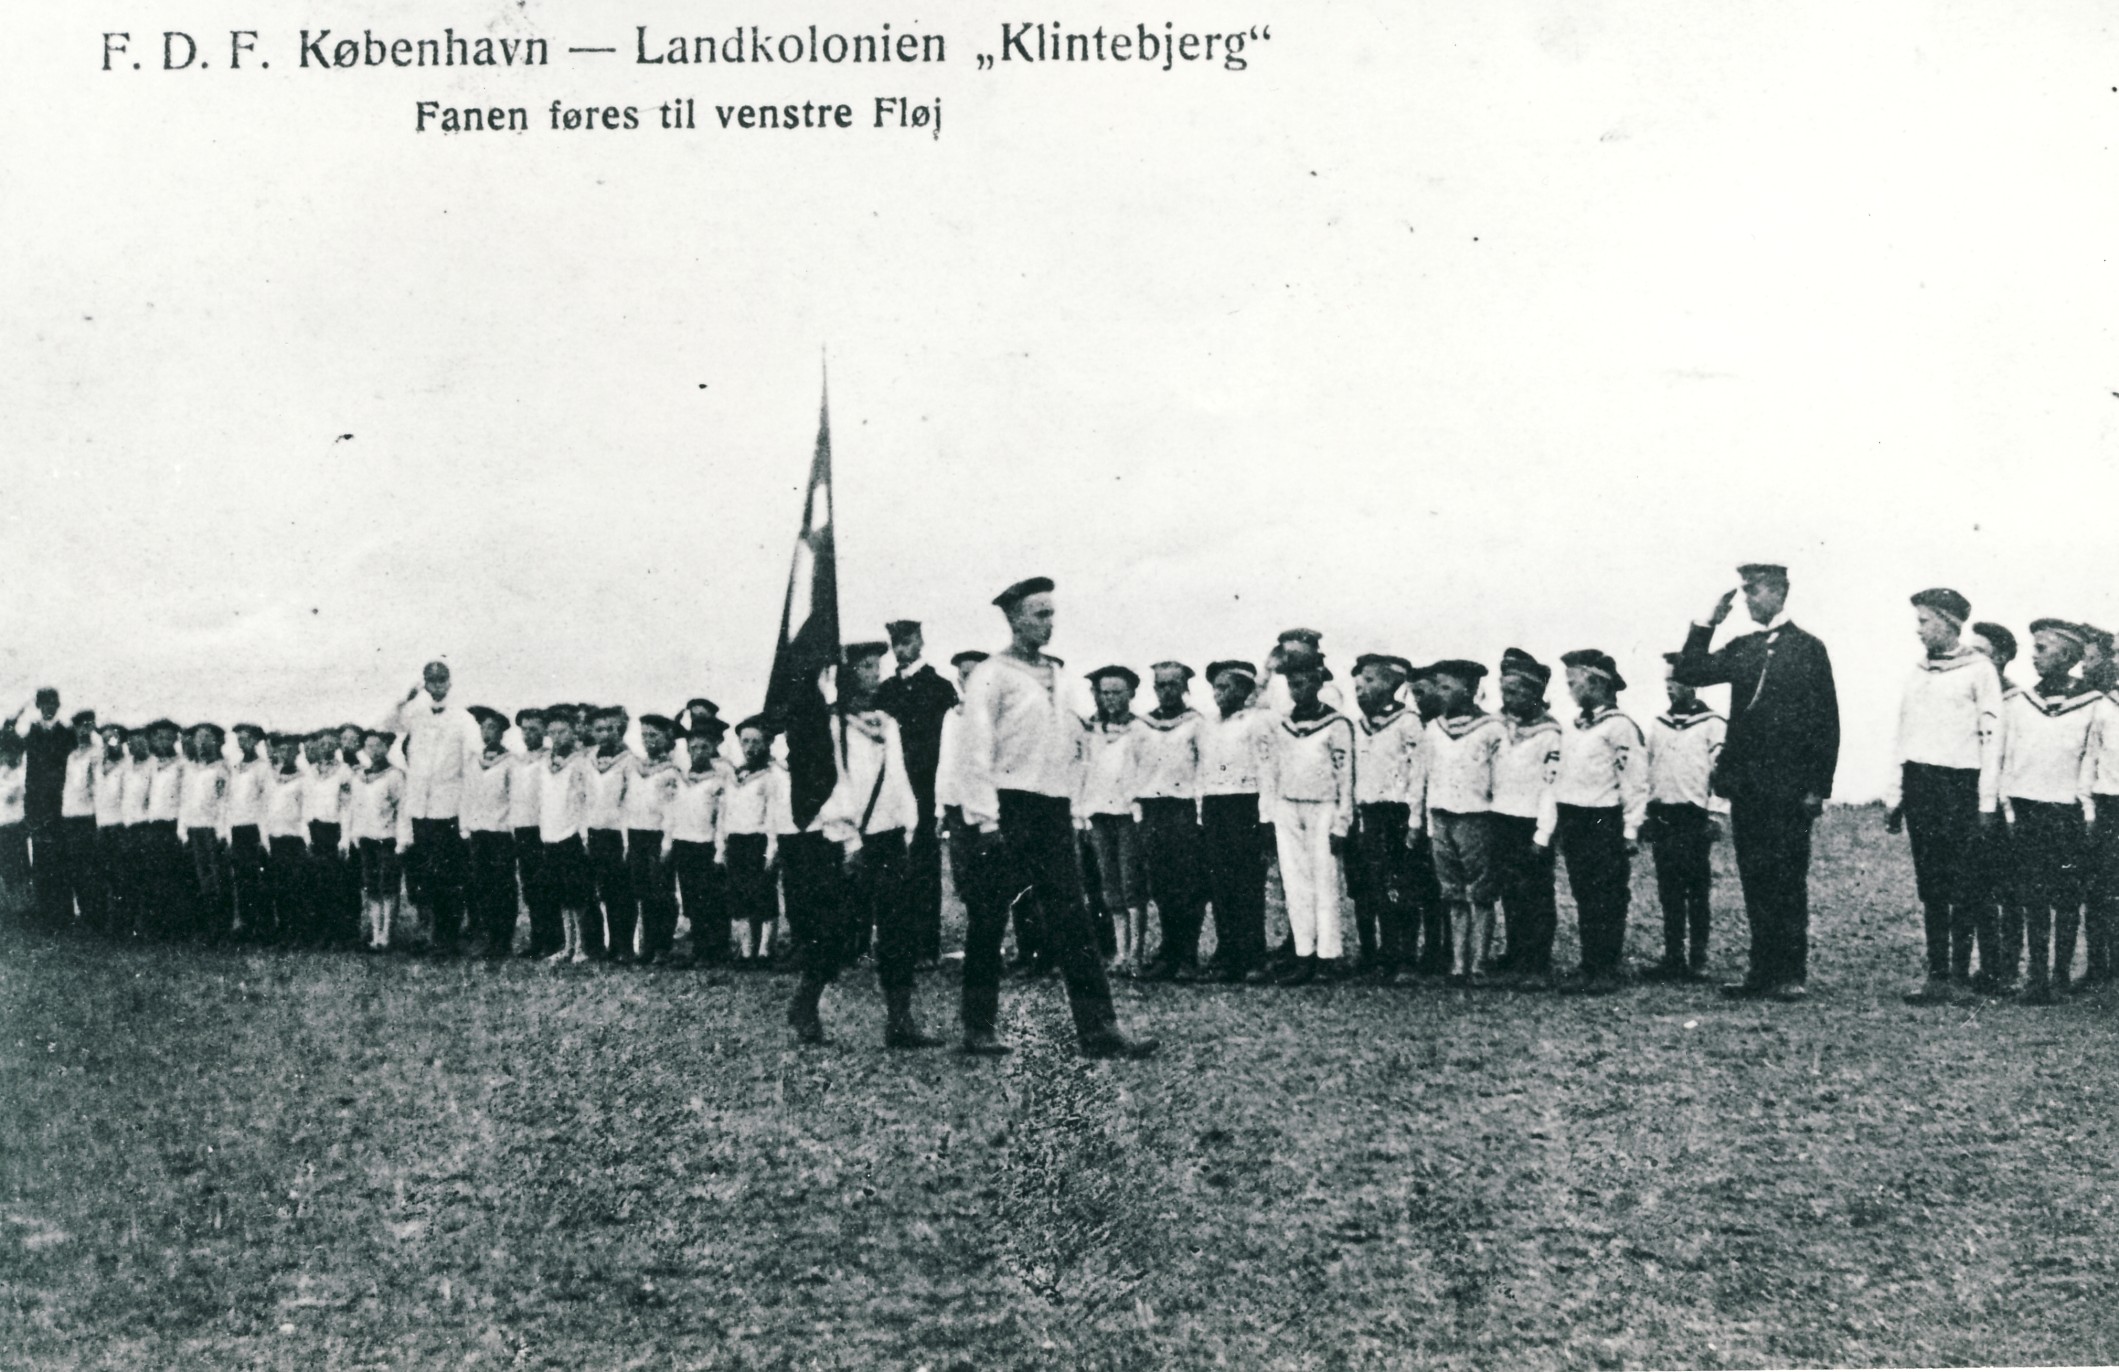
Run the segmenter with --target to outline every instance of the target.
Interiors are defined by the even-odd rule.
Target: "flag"
[[[837,603],[832,481],[827,392],[820,403],[820,423],[766,699],[764,713],[786,734],[791,806],[797,827],[807,828],[835,786],[837,778],[829,708],[819,682],[821,670],[838,662],[841,651]]]

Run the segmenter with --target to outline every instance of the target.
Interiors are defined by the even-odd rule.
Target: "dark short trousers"
[[[547,898],[553,906],[565,910],[583,910],[594,897],[593,879],[585,847],[579,836],[559,842],[542,844],[543,860],[539,876],[544,885]]]

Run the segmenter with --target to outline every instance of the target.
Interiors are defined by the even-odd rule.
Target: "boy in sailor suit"
[[[2002,811],[2010,831],[2012,903],[2021,910],[2029,942],[2029,975],[2022,1003],[2050,1006],[2068,986],[2083,890],[2086,814],[2090,809],[2089,731],[2098,695],[2077,690],[2069,674],[2082,656],[2083,639],[2078,625],[2051,618],[2033,621],[2033,662],[2039,678],[2035,687],[2011,689],[2004,698],[2000,788]],[[2013,948],[2003,954],[2013,966]]]
[[[741,720],[736,731],[744,762],[732,773],[722,801],[718,832],[720,860],[726,869],[728,912],[738,940],[739,963],[761,968],[771,961],[773,930],[779,918],[778,840],[797,831],[793,821],[788,773],[771,758],[772,728],[761,715]]]
[[[1565,862],[1577,909],[1582,964],[1579,990],[1595,995],[1618,989],[1623,970],[1626,920],[1630,904],[1631,856],[1646,815],[1648,780],[1644,739],[1636,723],[1616,709],[1615,696],[1627,685],[1611,657],[1597,649],[1581,649],[1563,655],[1569,691],[1580,712],[1562,734],[1560,770],[1554,786],[1557,814],[1556,843]]]
[[[1322,972],[1329,977],[1342,976],[1341,877],[1339,861],[1353,820],[1354,798],[1352,767],[1355,729],[1350,720],[1318,699],[1326,671],[1322,655],[1299,643],[1283,652],[1282,668],[1292,705],[1273,732],[1262,796],[1273,823],[1294,952],[1293,964],[1278,979],[1278,985],[1302,985]]]
[[[666,810],[666,832],[669,860],[691,934],[692,965],[720,967],[729,963],[733,944],[725,891],[725,864],[719,846],[722,809],[731,771],[718,754],[728,727],[718,717],[686,709],[676,722],[687,727],[686,765],[678,769],[677,784]]]
[[[403,813],[405,774],[390,762],[390,749],[395,740],[394,730],[369,730],[365,736],[365,766],[352,775],[348,823],[349,836],[358,853],[364,919],[370,951],[386,951],[391,945],[392,928],[401,890],[399,857],[404,832],[409,829],[409,816]]]
[[[1649,785],[1648,816],[1642,832],[1652,846],[1664,929],[1663,960],[1642,973],[1649,980],[1705,980],[1710,931],[1711,853],[1715,832],[1711,814],[1711,776],[1726,733],[1726,719],[1701,702],[1695,689],[1665,672],[1669,709],[1654,720],[1647,738]],[[1665,653],[1665,663],[1673,667],[1679,654]]]
[[[1146,900],[1145,867],[1132,793],[1134,717],[1129,706],[1140,682],[1133,670],[1113,664],[1086,675],[1097,700],[1096,714],[1082,723],[1073,817],[1093,856],[1105,906],[1118,926],[1116,964],[1136,975],[1145,974]]]
[[[673,757],[676,723],[664,715],[642,715],[639,728],[646,759],[636,761],[634,774],[628,783],[623,808],[623,820],[626,831],[630,887],[638,902],[641,921],[641,962],[667,961],[673,947],[677,912],[674,871],[669,859],[668,815],[682,781]]]
[[[1551,670],[1519,648],[1503,652],[1499,677],[1503,738],[1495,755],[1490,827],[1497,892],[1506,923],[1505,950],[1497,966],[1540,988],[1550,984],[1553,945],[1557,930],[1554,834],[1558,819],[1553,789],[1558,773],[1563,729],[1548,711],[1546,697]]]
[[[1919,898],[1923,907],[1927,959],[1925,983],[1904,999],[1913,1004],[1946,1004],[1968,994],[1973,945],[1983,893],[1976,859],[1981,838],[1999,822],[1998,786],[2002,697],[1999,677],[1986,656],[1959,641],[1971,605],[1959,592],[1936,587],[1913,595],[1917,632],[1925,651],[1904,687],[1897,730],[1895,767],[1884,794],[1889,832],[1909,831]]]
[[[229,770],[223,758],[225,735],[218,725],[207,723],[194,726],[191,737],[193,756],[183,764],[180,783],[179,824],[191,865],[194,931],[216,942],[227,933],[232,910],[223,869]]]
[[[1131,787],[1145,861],[1148,892],[1156,905],[1161,928],[1161,945],[1145,976],[1154,981],[1189,980],[1196,978],[1198,946],[1204,914],[1201,838],[1198,820],[1199,734],[1203,717],[1185,702],[1192,668],[1168,660],[1152,667],[1156,709],[1133,720]]]
[[[549,754],[545,739],[549,711],[538,707],[526,707],[517,711],[514,722],[523,739],[523,751],[512,758],[513,773],[509,783],[509,825],[514,835],[520,901],[528,912],[529,934],[525,956],[542,959],[561,947],[564,940],[558,908],[550,899],[550,888],[541,875],[543,848],[539,832],[540,784]]]
[[[104,932],[115,937],[130,938],[133,926],[131,866],[128,846],[125,841],[125,778],[131,767],[124,750],[129,731],[121,724],[102,725],[103,753],[97,764],[94,790],[98,864],[103,876],[106,916]]]
[[[1440,713],[1427,726],[1428,765],[1426,807],[1439,892],[1448,909],[1453,944],[1449,980],[1453,986],[1468,986],[1484,976],[1491,949],[1498,884],[1493,862],[1492,809],[1496,760],[1506,735],[1502,723],[1476,706],[1474,693],[1487,671],[1482,665],[1464,660],[1444,660],[1427,669]]]
[[[1368,653],[1355,661],[1354,686],[1359,709],[1354,732],[1355,827],[1353,831],[1354,855],[1345,867],[1356,909],[1356,929],[1363,967],[1387,985],[1409,976],[1417,932],[1411,918],[1411,846],[1424,821],[1418,806],[1424,791],[1423,729],[1417,713],[1396,698],[1411,664],[1401,657]]]
[[[581,922],[583,947],[592,957],[631,962],[638,907],[627,866],[623,815],[626,790],[637,759],[624,745],[625,713],[619,706],[594,709],[589,717],[593,748],[582,765],[588,793],[584,821],[589,865],[596,893]]]
[[[500,711],[484,706],[472,706],[468,712],[480,732],[480,751],[464,766],[459,816],[462,832],[468,848],[465,894],[471,926],[483,939],[485,957],[490,960],[505,958],[511,950],[517,914],[516,863],[512,789],[523,771],[503,743],[510,722]]]
[[[270,920],[273,940],[284,945],[308,937],[309,884],[311,865],[304,805],[304,777],[297,762],[302,741],[298,734],[274,733],[267,738],[268,769],[264,779],[260,811],[262,836],[267,856],[267,891],[272,913]]]
[[[1256,691],[1256,670],[1248,661],[1222,660],[1210,664],[1206,673],[1213,689],[1214,709],[1198,726],[1200,806],[1205,875],[1217,933],[1212,979],[1226,984],[1269,977],[1265,967],[1266,832],[1262,824],[1261,787],[1276,717],[1249,704]]]

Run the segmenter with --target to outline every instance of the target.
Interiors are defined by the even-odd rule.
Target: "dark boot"
[[[998,991],[994,989],[981,989],[966,987],[962,995],[961,1016],[963,1027],[962,1051],[973,1056],[1002,1056],[1010,1051],[1010,1047],[998,1039],[995,1030],[998,1011]]]
[[[1082,1040],[1080,1045],[1083,1056],[1098,1059],[1143,1059],[1153,1055],[1159,1048],[1159,1042],[1152,1038],[1129,1038],[1114,1025]]]
[[[914,1015],[912,1007],[912,989],[908,987],[886,988],[884,993],[887,1011],[885,1046],[892,1049],[923,1049],[941,1046],[941,1039],[924,1034]]]
[[[788,1021],[800,1042],[810,1045],[821,1045],[827,1042],[819,1011],[820,1002],[826,983],[811,973],[805,972],[798,983],[788,1011]]]

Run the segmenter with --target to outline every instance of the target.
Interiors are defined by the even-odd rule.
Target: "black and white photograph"
[[[1872,1368],[2119,1365],[2119,593],[2110,524],[2119,503],[2119,39],[2106,6],[1366,0],[1002,10],[964,0],[736,7],[713,0],[17,0],[0,23],[0,1364],[28,1369]]]

